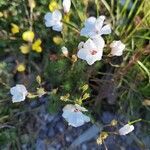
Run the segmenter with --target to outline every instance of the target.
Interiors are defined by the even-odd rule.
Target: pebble
[[[38,150],[46,150],[46,146],[44,141],[39,139],[36,141],[35,149]]]

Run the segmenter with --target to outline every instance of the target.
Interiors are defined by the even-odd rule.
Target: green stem
[[[138,119],[128,123],[130,125],[135,123],[138,122],[142,121],[141,117],[140,119]]]
[[[77,32],[77,33],[81,33],[80,32],[77,27],[76,27],[70,23],[66,22],[63,20],[61,21],[65,24],[71,29]]]

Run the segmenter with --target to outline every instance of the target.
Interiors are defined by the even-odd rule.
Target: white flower
[[[119,130],[119,134],[121,135],[125,135],[133,131],[134,130],[134,126],[132,125],[127,124],[125,125],[121,128]]]
[[[91,39],[88,39],[85,43],[81,42],[83,43],[79,43],[79,50],[77,54],[77,56],[81,59],[86,60],[89,65],[91,65],[96,61],[101,60],[103,52],[104,45],[105,43],[102,37],[95,37]]]
[[[63,0],[63,8],[65,13],[68,13],[70,10],[71,4],[71,0]]]
[[[82,113],[83,112],[87,111],[85,108],[80,106],[76,104],[75,105],[70,104],[66,105],[63,109],[63,113],[62,115],[68,123],[70,125],[74,127],[78,127],[83,125],[85,122],[89,122],[90,120],[90,118]]]
[[[81,29],[80,34],[82,36],[88,37],[92,37],[96,35],[100,35],[98,36],[105,34],[110,34],[111,32],[111,28],[110,24],[104,25],[105,16],[100,16],[96,19],[95,17],[90,17],[86,20],[84,24],[85,26],[85,27]]]
[[[65,57],[68,57],[68,50],[64,45],[61,49],[63,54],[64,54]]]
[[[62,29],[62,21],[61,23],[62,16],[61,12],[58,10],[53,11],[55,12],[49,13],[51,12],[46,13],[44,17],[45,21],[46,28],[47,27],[52,27],[53,30],[57,31],[61,31]]]
[[[114,41],[110,44],[111,50],[111,55],[116,56],[121,56],[123,53],[124,48],[125,50],[125,46],[120,40],[118,41]]]
[[[29,91],[27,91],[25,86],[21,84],[17,84],[17,85],[13,87],[10,89],[10,93],[12,94],[12,99],[13,103],[18,102],[24,101],[26,96],[27,96],[28,92]]]

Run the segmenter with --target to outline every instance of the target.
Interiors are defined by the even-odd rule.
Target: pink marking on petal
[[[96,50],[92,50],[90,51],[91,55],[93,55],[97,54],[97,51]]]

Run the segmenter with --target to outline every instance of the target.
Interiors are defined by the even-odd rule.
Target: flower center
[[[73,111],[75,112],[79,112],[79,110],[77,108]]]
[[[97,51],[96,50],[92,50],[90,51],[91,55],[93,55],[97,54]]]

